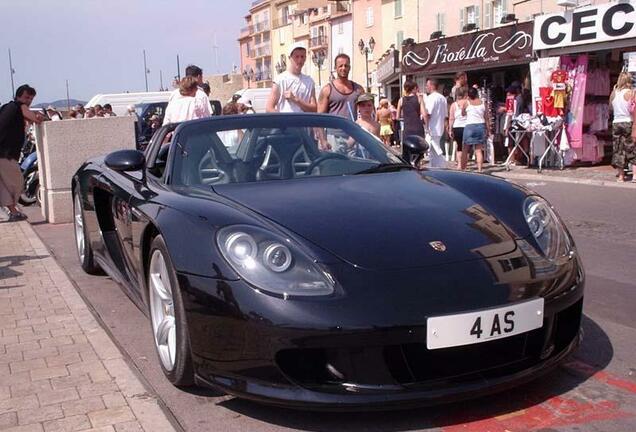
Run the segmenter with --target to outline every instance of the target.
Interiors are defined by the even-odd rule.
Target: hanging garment
[[[566,119],[568,135],[570,140],[570,144],[573,149],[582,148],[583,145],[582,141],[585,99],[585,92],[587,81],[587,76],[588,54],[574,56],[561,56],[561,69],[568,71],[569,78],[568,81],[572,91],[569,103],[569,112]]]

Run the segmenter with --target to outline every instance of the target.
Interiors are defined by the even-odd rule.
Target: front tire
[[[174,268],[171,262],[167,247],[162,237],[159,235],[153,239],[150,250],[147,280],[151,326],[156,349],[164,375],[173,385],[184,387],[193,385],[194,379],[189,333],[181,293]]]
[[[86,273],[92,274],[96,274],[100,272],[100,268],[94,261],[93,253],[88,235],[87,235],[83,210],[81,203],[80,193],[76,190],[73,193],[73,202],[74,228],[76,244],[76,248],[78,253],[78,257],[82,268]]]
[[[25,175],[24,186],[24,190],[19,198],[19,203],[23,205],[28,206],[34,204],[38,199],[38,195],[40,186],[38,178],[33,178],[38,176],[38,170],[32,170]]]

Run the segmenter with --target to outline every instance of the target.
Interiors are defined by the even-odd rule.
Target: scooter
[[[35,150],[35,146],[31,143],[27,142],[24,147],[20,163],[20,167],[23,173],[24,185],[23,192],[20,196],[19,200],[20,204],[27,206],[34,204],[37,200],[39,203],[39,194],[40,190],[39,175],[37,153]]]

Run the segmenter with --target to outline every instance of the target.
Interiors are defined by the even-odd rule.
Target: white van
[[[256,113],[266,113],[266,105],[272,88],[249,88],[237,91],[235,94],[241,96],[238,100],[239,103],[250,104]]]
[[[91,107],[97,105],[111,104],[114,113],[119,116],[126,115],[128,106],[133,105],[164,102],[168,103],[171,91],[165,91],[163,92],[146,92],[130,93],[108,94],[100,94],[96,95],[89,100],[85,107]]]

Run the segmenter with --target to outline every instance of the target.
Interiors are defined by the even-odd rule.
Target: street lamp
[[[242,73],[244,78],[247,82],[248,84],[248,88],[250,88],[250,83],[254,78],[255,73],[254,72],[253,68],[251,66],[247,66],[243,71]]]
[[[8,48],[9,65],[11,81],[12,95],[12,99],[15,95],[14,80],[14,76],[16,72],[12,64],[11,50],[9,49]]]
[[[314,51],[312,55],[312,61],[314,64],[318,69],[319,87],[321,87],[321,69],[323,65],[326,58],[327,54],[325,49],[317,49],[319,50]]]
[[[143,53],[144,68],[145,74],[144,72],[145,80],[145,89],[147,93],[148,91],[148,75],[150,74],[150,70],[147,67],[146,56],[146,52],[144,48]]]
[[[375,46],[375,41],[373,37],[371,37],[366,44],[363,39],[360,39],[358,46],[360,50],[361,54],[365,55],[366,75],[366,82],[367,92],[371,92],[370,85],[370,80],[368,68],[368,58],[370,53],[373,53]]]

